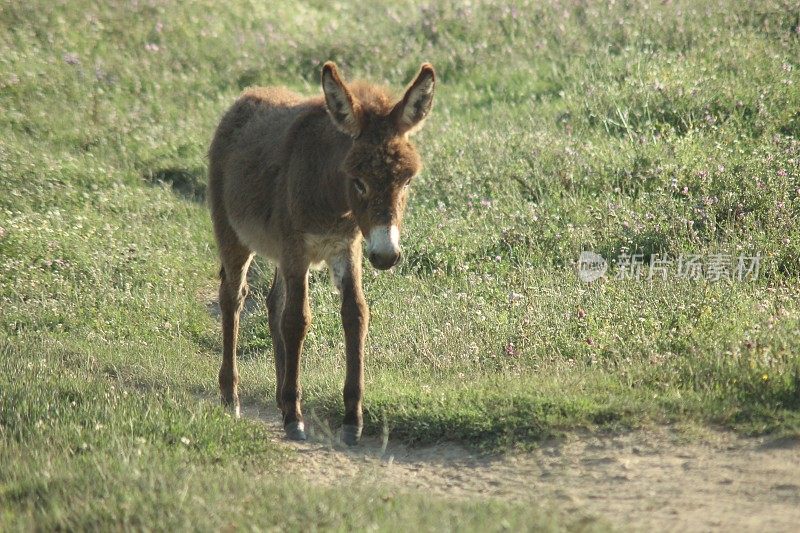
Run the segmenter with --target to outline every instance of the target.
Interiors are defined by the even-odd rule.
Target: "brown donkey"
[[[400,260],[399,230],[406,203],[409,183],[421,168],[420,158],[407,137],[420,127],[431,110],[435,80],[433,66],[425,63],[401,99],[395,102],[384,88],[364,83],[344,84],[334,63],[328,62],[322,68],[323,97],[305,99],[283,88],[255,88],[246,90],[221,119],[209,151],[209,202],[221,261],[219,298],[222,313],[223,357],[219,378],[222,402],[239,413],[236,349],[240,313],[247,291],[246,273],[255,252],[265,256],[277,265],[267,302],[276,369],[276,401],[283,414],[284,428],[289,439],[306,439],[300,403],[299,366],[303,342],[311,320],[308,299],[308,268],[327,263],[334,283],[341,295],[341,314],[346,347],[343,441],[355,445],[362,432],[363,358],[369,315],[361,284],[362,261],[361,240],[366,237],[369,261],[378,269],[389,269]]]

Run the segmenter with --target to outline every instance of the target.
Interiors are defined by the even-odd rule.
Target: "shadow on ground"
[[[148,170],[143,173],[144,180],[151,185],[168,184],[176,195],[188,200],[204,204],[206,196],[206,173],[203,167],[190,168],[170,167],[152,170]]]

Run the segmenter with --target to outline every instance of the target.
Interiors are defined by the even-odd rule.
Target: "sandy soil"
[[[296,443],[284,440],[278,410],[267,406],[244,405],[241,415],[265,423],[276,441],[299,452],[289,467],[311,483],[336,486],[346,482],[385,484],[397,490],[426,491],[454,498],[497,498],[518,503],[535,502],[570,514],[597,518],[621,530],[692,531],[797,531],[800,526],[800,438],[744,438],[725,431],[699,431],[688,437],[686,433],[667,428],[610,435],[574,434],[561,440],[543,443],[537,451],[496,456],[479,455],[454,444],[412,449],[385,438],[366,438],[359,446],[349,449],[339,444],[332,433],[306,421],[311,437],[308,442]]]

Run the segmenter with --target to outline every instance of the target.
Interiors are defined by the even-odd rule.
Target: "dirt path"
[[[265,423],[275,441],[297,450],[297,458],[289,467],[311,483],[335,486],[347,482],[382,484],[401,490],[430,492],[453,498],[497,498],[518,503],[535,502],[573,515],[597,517],[619,529],[639,531],[800,531],[800,439],[744,438],[729,432],[704,430],[687,437],[685,432],[662,428],[611,435],[576,433],[563,440],[544,443],[534,452],[485,457],[453,444],[411,449],[388,439],[365,438],[355,449],[336,444],[336,437],[306,421],[312,439],[302,444],[284,440],[280,416],[274,406],[242,405],[242,416]],[[215,301],[210,297],[209,311],[214,316],[220,315]]]
[[[278,411],[252,405],[243,407],[243,416],[265,422],[275,439],[299,452],[290,467],[313,484],[334,485],[352,481],[388,485],[399,490],[424,491],[455,498],[499,498],[509,501],[551,504],[566,513],[599,517],[620,529],[668,531],[796,531],[800,524],[800,438],[782,439],[743,438],[727,432],[707,432],[689,439],[667,428],[606,436],[578,434],[557,442],[545,443],[535,452],[489,457],[479,456],[453,444],[413,449],[387,440],[369,438],[356,448],[348,449],[334,443],[336,438],[318,429],[306,444],[284,441]]]

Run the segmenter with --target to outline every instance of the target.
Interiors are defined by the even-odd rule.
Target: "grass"
[[[340,492],[281,481],[282,454],[254,423],[235,423],[197,398],[215,398],[220,326],[210,310],[218,269],[204,197],[205,151],[218,118],[244,86],[281,83],[308,94],[317,93],[321,62],[333,58],[349,78],[365,77],[400,88],[424,60],[435,64],[439,78],[434,115],[417,138],[426,166],[413,191],[403,238],[406,261],[392,273],[366,276],[365,288],[372,312],[367,361],[366,430],[415,443],[450,440],[493,451],[528,446],[545,437],[580,428],[608,429],[677,422],[719,425],[747,432],[800,432],[800,225],[800,28],[798,8],[788,1],[623,2],[609,8],[580,2],[456,2],[326,3],[88,2],[2,2],[0,14],[0,506],[0,525],[12,528],[216,528],[247,523],[343,529],[416,523],[425,528],[501,525],[575,526],[543,513],[486,502],[475,509],[426,497],[380,498],[367,489],[353,488],[356,513]],[[337,300],[322,272],[312,277],[313,325],[302,360],[306,411],[339,423],[344,361]],[[630,255],[761,255],[761,269],[756,280],[620,280],[615,258]],[[242,398],[271,403],[274,382],[264,301],[271,270],[262,261],[252,270],[253,310],[244,320],[241,342]],[[582,250],[595,250],[612,263],[605,280],[586,285],[575,276],[574,263]]]

